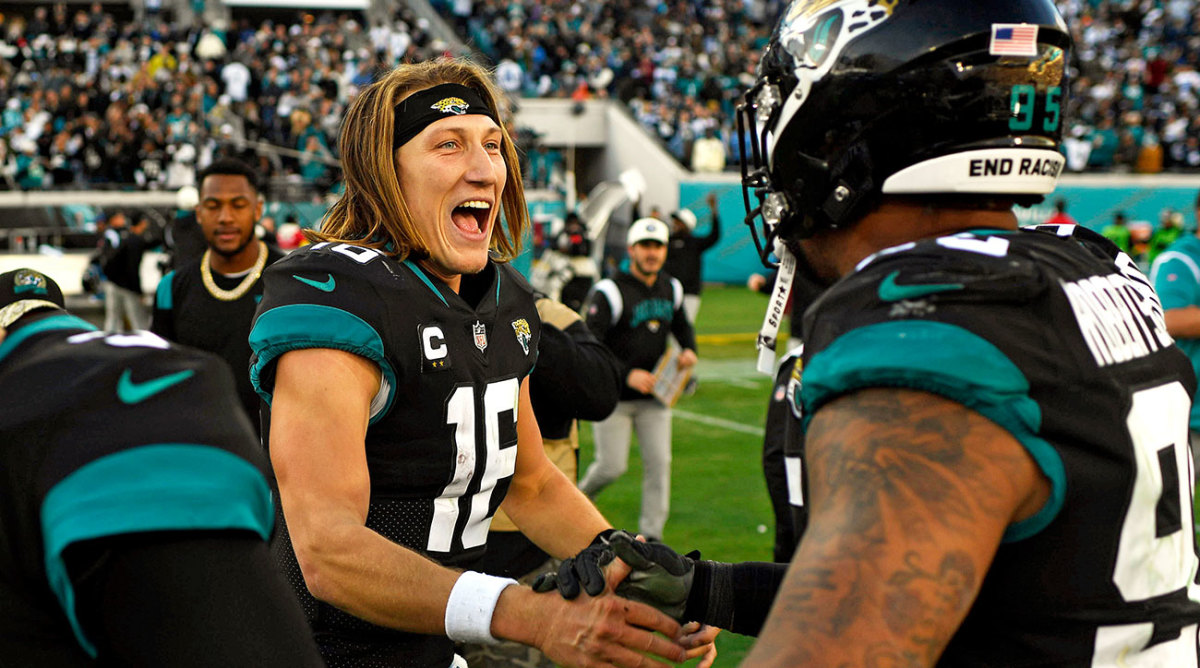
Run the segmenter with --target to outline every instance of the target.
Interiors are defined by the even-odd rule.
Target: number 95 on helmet
[[[868,213],[884,195],[962,196],[981,195],[1011,199],[1014,204],[1031,205],[1052,191],[1065,161],[1059,152],[1067,90],[1067,61],[1071,42],[1065,23],[1051,0],[795,0],[785,9],[761,58],[755,85],[746,93],[738,111],[746,221],[765,264],[777,239],[805,238],[822,229],[845,227]]]

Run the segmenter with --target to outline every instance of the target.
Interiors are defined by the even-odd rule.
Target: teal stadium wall
[[[1198,185],[1085,185],[1064,183],[1041,204],[1027,209],[1017,208],[1016,212],[1022,225],[1041,223],[1052,214],[1054,200],[1061,197],[1068,201],[1067,212],[1081,224],[1098,231],[1110,222],[1117,211],[1124,211],[1132,224],[1141,221],[1157,225],[1161,211],[1168,208],[1183,212],[1185,219],[1185,228],[1194,231],[1197,223],[1192,209],[1198,192]],[[692,181],[680,185],[680,204],[695,211],[699,219],[698,229],[702,234],[708,230],[709,218],[706,196],[710,191],[718,194],[718,207],[722,223],[722,236],[717,245],[704,255],[703,277],[706,282],[743,284],[750,274],[766,271],[758,260],[749,232],[743,222],[745,211],[740,186],[724,182]]]

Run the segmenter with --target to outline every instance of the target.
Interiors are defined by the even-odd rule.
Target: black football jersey
[[[688,322],[683,306],[684,289],[680,281],[661,271],[655,282],[649,286],[631,274],[623,272],[610,279],[603,279],[594,285],[587,298],[584,319],[591,332],[614,353],[624,366],[624,375],[634,368],[653,370],[667,348],[669,335],[673,334],[682,348],[696,350],[694,327]],[[647,399],[652,397],[627,386],[622,386],[621,400]]]
[[[790,352],[782,358],[777,369],[771,399],[768,405],[763,456],[764,472],[776,520],[776,533],[773,551],[774,561],[789,562],[794,554],[797,542],[807,526],[807,477],[803,475],[804,445],[802,419],[801,392],[802,367],[801,360],[802,347]]]
[[[74,316],[58,313],[21,325],[0,344],[0,515],[0,664],[18,666],[94,666],[95,649],[78,622],[72,581],[62,557],[71,544],[125,534],[179,530],[250,530],[267,540],[274,518],[266,461],[235,399],[231,375],[214,355],[173,346],[151,333],[115,334],[102,332]]]
[[[1130,259],[1097,234],[1073,226],[1043,226],[1016,231],[975,231],[902,245],[871,256],[806,312],[802,404],[805,421],[827,401],[860,388],[890,386],[930,391],[960,403],[1002,426],[1026,448],[1052,486],[1051,498],[1037,514],[1009,527],[975,603],[941,659],[939,666],[1196,666],[1200,607],[1195,585],[1197,566],[1193,513],[1193,470],[1188,443],[1188,416],[1196,381],[1187,359],[1167,335],[1158,298]]]
[[[532,370],[536,360],[540,323],[529,284],[509,265],[489,262],[482,273],[463,277],[462,293],[479,296],[475,306],[410,261],[398,261],[373,249],[347,244],[320,243],[294,252],[265,271],[265,293],[251,333],[251,377],[260,395],[270,403],[276,359],[285,352],[301,348],[326,348],[350,351],[378,364],[383,382],[372,404],[365,446],[371,482],[371,501],[366,526],[388,538],[448,566],[468,568],[483,554],[491,518],[505,495],[514,470],[517,444],[516,419],[520,383]],[[453,657],[453,644],[445,637],[406,633],[369,624],[314,599],[306,589],[285,532],[276,552],[303,602],[324,655],[331,666],[446,666]]]
[[[238,299],[229,301],[217,300],[205,287],[201,273],[201,257],[163,277],[157,288],[151,330],[166,339],[214,353],[225,360],[234,376],[239,398],[253,424],[257,427],[259,416],[259,399],[249,380],[248,364],[250,355],[248,336],[263,291],[261,278]],[[230,278],[215,272],[212,279],[220,289],[231,290],[239,286],[242,281],[241,277]],[[268,245],[268,266],[283,257],[283,253]]]

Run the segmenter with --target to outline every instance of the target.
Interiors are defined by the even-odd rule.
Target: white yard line
[[[696,366],[696,374],[701,383],[707,380],[724,380],[735,379],[743,381],[772,381],[771,377],[756,371],[754,359],[734,359],[712,360],[700,359]]]
[[[760,387],[760,383],[752,380],[748,380],[735,377],[725,377],[723,378],[717,378],[707,379],[713,382],[721,382],[741,388],[746,389],[756,389]]]
[[[684,410],[677,408],[673,408],[672,413],[675,418],[683,419],[723,428],[732,431],[749,434],[761,437],[765,435],[765,430],[761,427],[748,425],[705,415]]]

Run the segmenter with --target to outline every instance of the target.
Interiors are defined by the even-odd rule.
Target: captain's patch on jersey
[[[451,364],[445,335],[441,327],[437,325],[420,325],[417,330],[421,342],[422,352],[422,368],[422,373],[447,370],[451,368]]]
[[[517,339],[526,355],[529,355],[529,344],[532,338],[530,327],[526,319],[520,318],[511,323]]]

